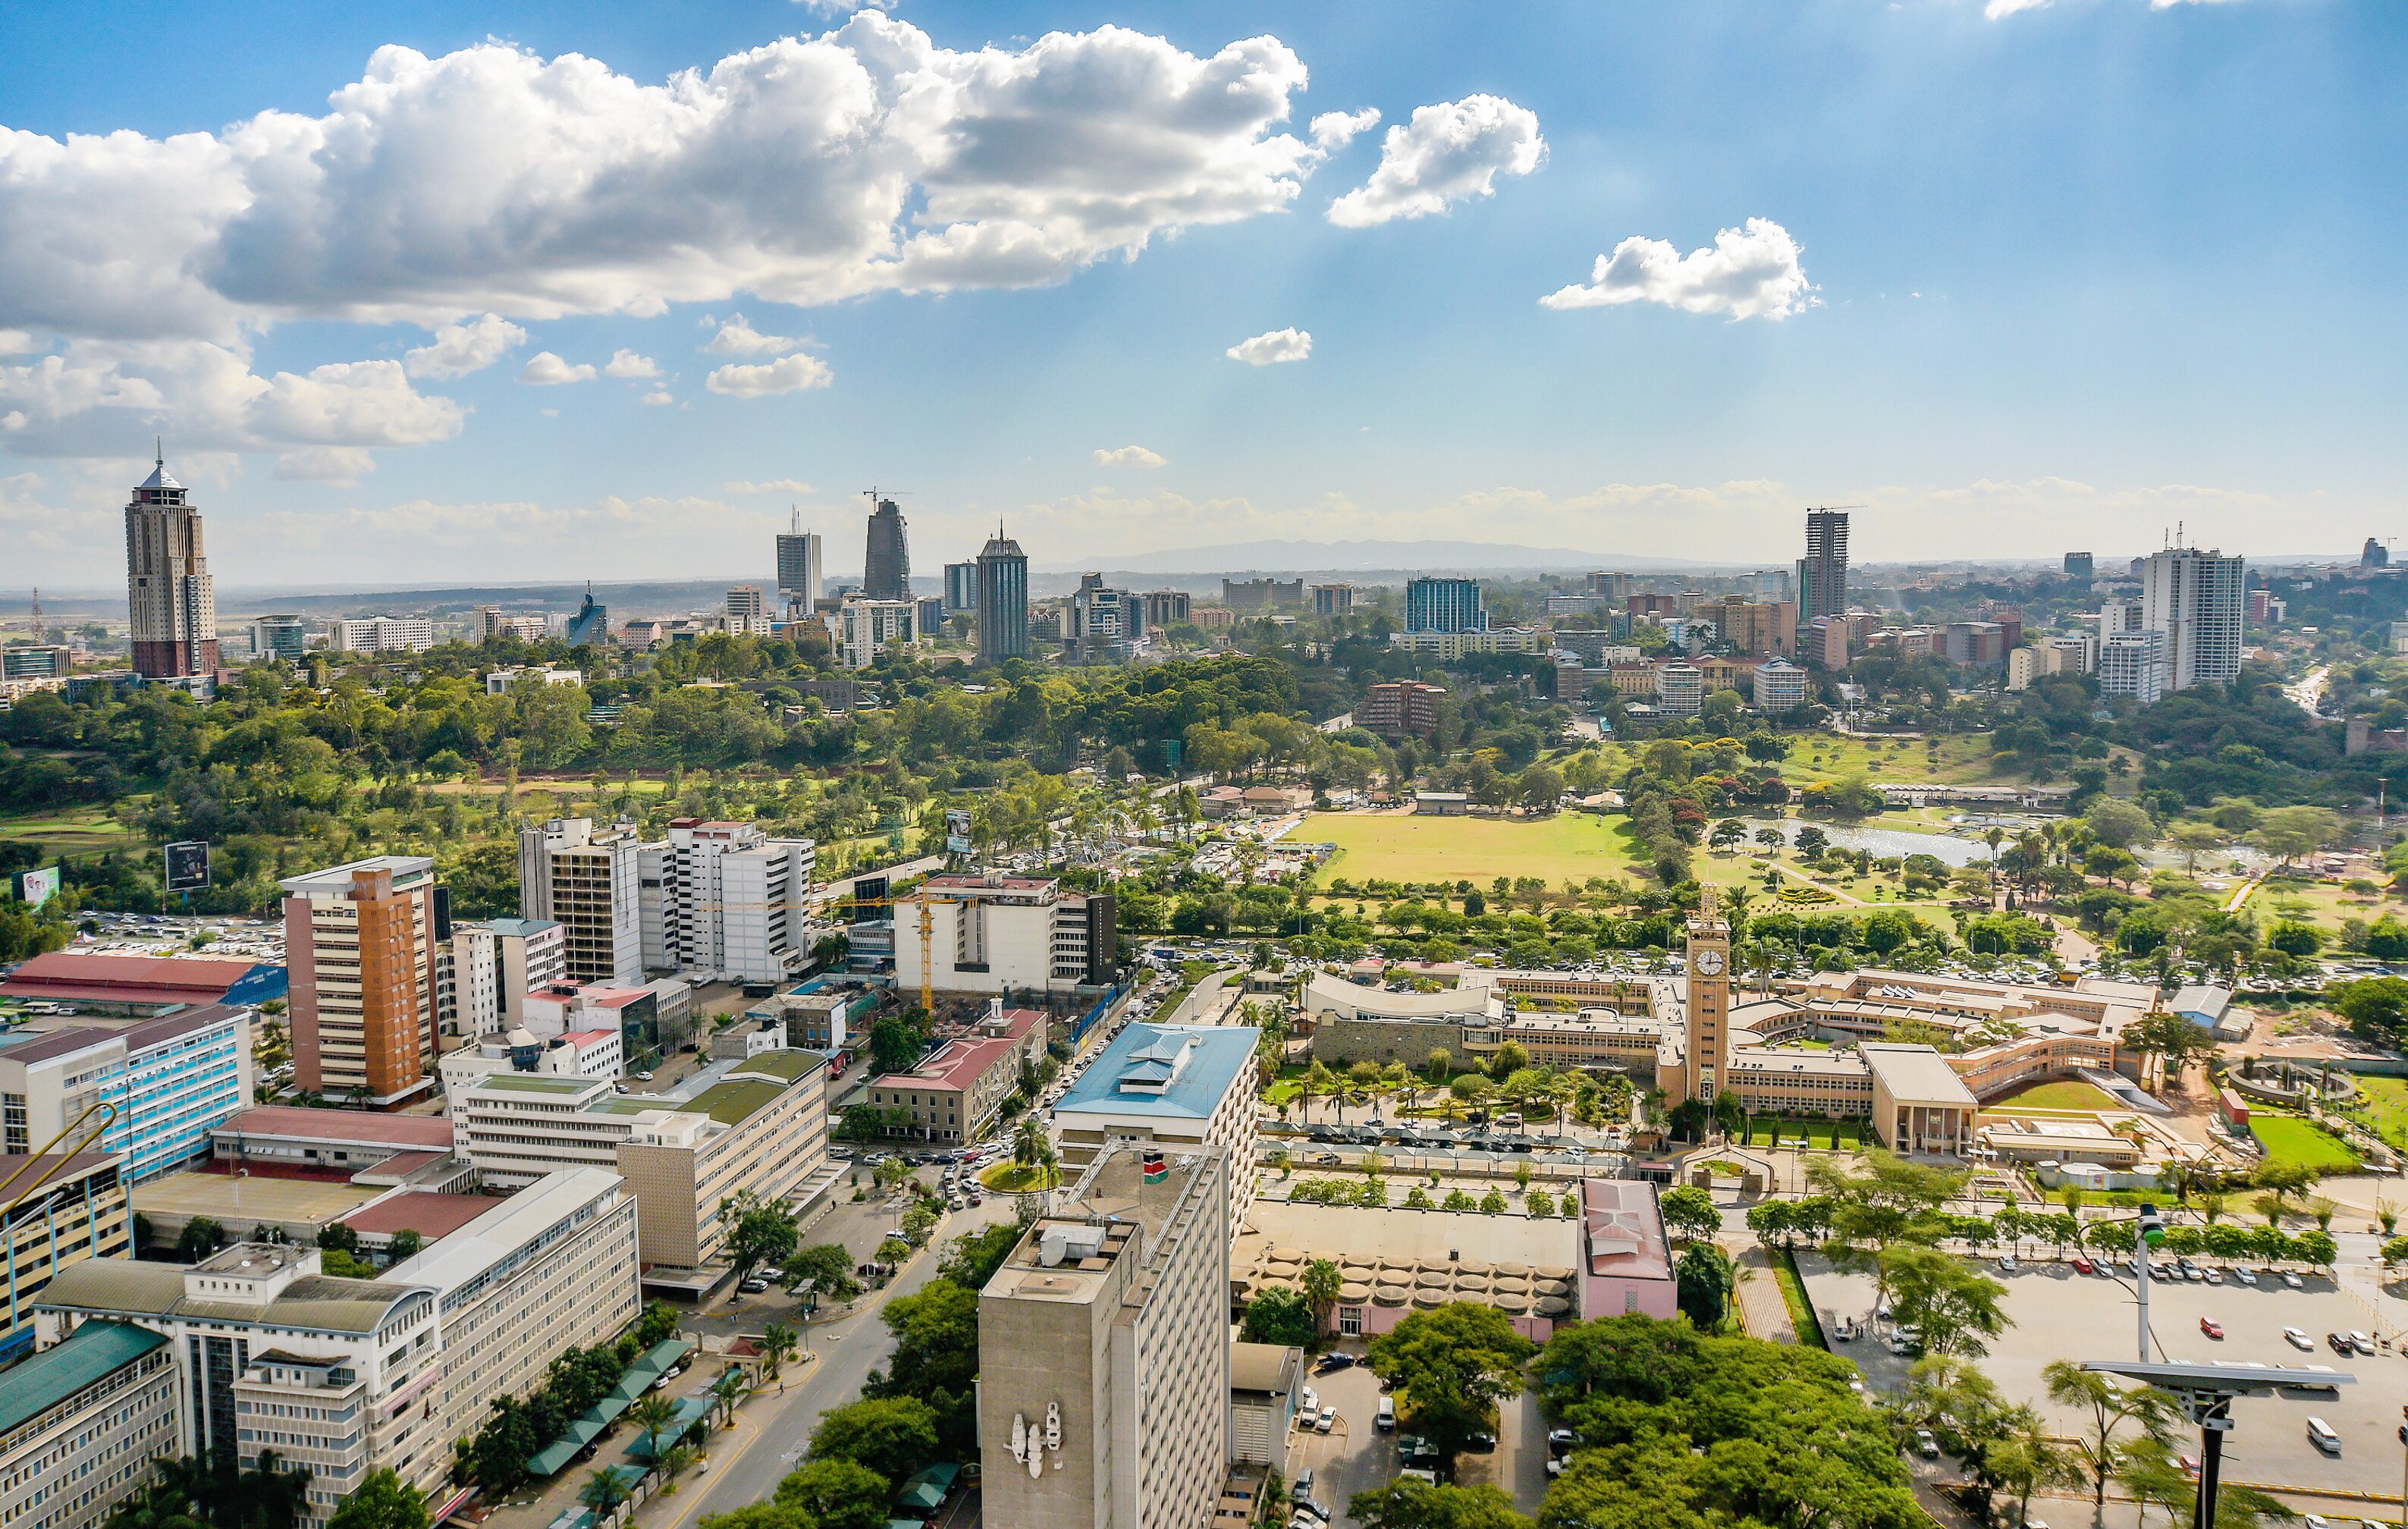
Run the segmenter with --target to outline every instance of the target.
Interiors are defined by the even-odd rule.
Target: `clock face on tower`
[[[1709,948],[1698,951],[1694,955],[1692,963],[1694,969],[1700,975],[1711,977],[1720,974],[1724,970],[1725,959],[1720,950]]]

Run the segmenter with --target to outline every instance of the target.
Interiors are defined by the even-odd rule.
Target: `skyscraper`
[[[2150,555],[2143,569],[2141,628],[2163,634],[2164,692],[2179,692],[2203,681],[2230,681],[2240,669],[2245,598],[2244,558],[2178,546]]]
[[[609,640],[608,607],[595,601],[589,581],[580,609],[568,622],[565,640],[572,647],[602,645]]]
[[[1840,615],[1847,608],[1849,515],[1844,510],[1814,509],[1806,514],[1806,555],[1797,564],[1800,620]]]
[[[868,521],[863,592],[869,599],[894,601],[908,599],[910,569],[904,519],[894,500],[878,497],[871,490],[875,509]]]
[[[789,612],[809,616],[823,595],[824,567],[821,537],[815,533],[803,531],[798,507],[793,511],[791,531],[777,536],[778,587]]]
[[[1028,656],[1027,582],[1027,559],[1016,542],[1004,536],[1001,527],[982,549],[975,563],[975,581],[978,661],[982,664]]]
[[[374,1107],[390,1106],[431,1088],[439,1049],[437,950],[452,941],[448,892],[437,884],[431,857],[385,855],[280,880],[290,980],[290,1027],[297,1087]]]
[[[977,604],[977,564],[973,561],[944,564],[942,603],[947,615],[976,611]]]
[[[1478,580],[1463,578],[1419,577],[1409,580],[1406,593],[1406,630],[1410,632],[1462,633],[1487,630],[1488,622]]]
[[[134,667],[138,675],[152,679],[209,675],[219,666],[219,650],[212,584],[205,555],[201,520],[181,484],[165,470],[163,453],[150,477],[135,490],[125,509],[130,622]]]
[[[730,633],[767,636],[769,630],[769,618],[767,600],[763,591],[756,586],[742,585],[730,588],[726,597],[726,626]]]
[[[2069,579],[2083,582],[2089,582],[2094,575],[2094,560],[2092,552],[2065,552],[2063,559],[2063,574]]]

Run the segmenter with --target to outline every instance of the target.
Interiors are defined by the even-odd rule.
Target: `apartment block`
[[[539,826],[522,827],[519,836],[521,915],[527,920],[552,920],[566,927],[566,974],[578,981],[639,984],[644,967],[640,907],[639,834],[636,825],[626,819],[600,830],[588,819],[553,819]]]
[[[868,667],[888,646],[909,646],[918,640],[915,602],[906,598],[888,599],[850,598],[827,619],[838,663],[846,669],[857,670]]]
[[[1055,879],[953,874],[930,876],[897,909],[896,962],[898,989],[910,992],[922,985],[924,947],[928,984],[944,993],[1068,992],[1076,988],[1111,986],[1117,972],[1116,899],[1111,894],[1065,893]]]
[[[1667,716],[1697,716],[1701,708],[1704,691],[1704,676],[1698,666],[1676,661],[1659,665],[1654,673],[1656,704]]]
[[[431,857],[380,856],[281,880],[290,988],[290,1022],[296,1081],[301,1089],[382,1107],[431,1090],[436,1061],[440,1051],[437,950],[452,940],[448,895],[437,882]]]
[[[1438,723],[1438,699],[1447,693],[1442,687],[1412,681],[1374,684],[1354,712],[1354,724],[1384,738],[1414,737],[1427,739],[1435,733]]]
[[[0,1150],[20,1155],[52,1140],[97,1106],[113,1106],[114,1112],[97,1143],[103,1151],[122,1154],[124,1182],[134,1184],[208,1154],[211,1129],[248,1107],[252,1085],[248,1029],[254,1012],[247,1007],[213,1005],[179,1011],[121,1030],[82,1028],[0,1036]]]
[[[165,1336],[115,1321],[88,1322],[66,1340],[0,1374],[0,1525],[7,1529],[93,1529],[150,1479],[155,1464],[175,1454],[179,1388],[173,1352]]]
[[[498,1034],[525,1022],[524,994],[567,979],[567,928],[549,919],[497,919],[454,926],[451,944],[449,1023],[445,1033],[465,1042]]]
[[[379,617],[361,619],[340,619],[329,623],[329,645],[337,650],[365,652],[403,651],[423,651],[435,646],[436,633],[431,619]]]
[[[2193,548],[2172,548],[2149,555],[2143,575],[2141,626],[2164,634],[2165,691],[2179,692],[2202,682],[2228,682],[2240,673],[2246,584],[2244,559]]]
[[[1726,596],[1717,602],[1699,607],[1698,613],[1713,621],[1723,638],[1738,652],[1753,656],[1792,658],[1797,654],[1798,607],[1794,602],[1752,600],[1738,596]]]
[[[1772,658],[1756,667],[1752,683],[1752,701],[1756,707],[1769,715],[1778,715],[1806,704],[1812,694],[1808,673],[1802,666],[1780,658]]]
[[[984,1508],[988,1522],[1019,1529],[1211,1529],[1227,1459],[1229,1239],[1224,1219],[1230,1160],[1219,1150],[1129,1147],[1114,1149],[1089,1165],[1072,1191],[1028,1230],[981,1293],[979,1417]]]
[[[813,840],[772,839],[754,823],[673,819],[666,842],[641,846],[637,856],[640,948],[646,971],[692,973],[701,979],[767,983],[780,980],[806,955],[805,912],[816,861]]]
[[[1545,652],[1548,645],[1543,635],[1535,627],[1480,628],[1456,631],[1409,630],[1390,633],[1390,648],[1445,664],[1458,663],[1467,654],[1499,653],[1536,655]]]
[[[7,1276],[5,1325],[0,1325],[0,1364],[23,1353],[36,1341],[35,1308],[46,1289],[62,1273],[92,1259],[131,1257],[131,1216],[121,1158],[112,1152],[93,1151],[68,1155],[54,1153],[36,1160],[21,1153],[0,1154],[0,1182],[9,1183],[7,1207],[0,1213],[0,1251]]]
[[[2169,667],[2166,657],[2166,633],[2156,629],[2108,633],[2101,642],[2099,662],[2100,691],[2103,696],[2130,697],[2143,706],[2154,705],[2167,691]]]

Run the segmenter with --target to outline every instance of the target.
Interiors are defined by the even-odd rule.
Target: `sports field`
[[[1468,879],[1484,888],[1496,876],[1539,878],[1556,887],[1567,879],[1583,881],[1591,877],[1627,878],[1633,869],[1627,841],[1620,830],[1627,819],[1567,812],[1535,820],[1426,816],[1418,814],[1315,814],[1310,815],[1287,838],[1299,843],[1331,842],[1341,850],[1325,868],[1325,877],[1424,882]]]
[[[70,808],[52,812],[0,817],[0,839],[39,843],[45,855],[76,854],[139,845],[140,837],[124,827],[105,808],[95,807]]]

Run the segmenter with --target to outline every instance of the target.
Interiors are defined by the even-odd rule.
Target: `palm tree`
[[[2167,1393],[2142,1387],[2124,1387],[2104,1375],[2086,1370],[2073,1361],[2057,1360],[2044,1366],[2043,1378],[2050,1398],[2060,1407],[2088,1418],[2082,1430],[2073,1436],[2071,1446],[2077,1465],[2094,1485],[2094,1522],[2103,1522],[2105,1488],[2129,1447],[2117,1438],[2128,1423],[2148,1437],[2164,1440],[2172,1427]]]
[[[750,1378],[741,1367],[731,1366],[724,1371],[711,1385],[711,1393],[720,1406],[724,1420],[723,1426],[732,1426],[735,1407],[755,1389]]]
[[[796,1336],[794,1330],[781,1322],[772,1321],[766,1325],[760,1345],[769,1377],[775,1378],[781,1370],[783,1363],[796,1352],[797,1346]]]
[[[1987,829],[1983,837],[1990,851],[1990,880],[1994,893],[1997,884],[2000,850],[2007,836],[2004,829],[1995,824]]]
[[[657,1470],[662,1463],[660,1432],[675,1421],[676,1406],[667,1398],[655,1393],[648,1393],[628,1408],[626,1415],[646,1436],[648,1451]]]
[[[1307,1265],[1302,1278],[1303,1292],[1314,1313],[1317,1332],[1327,1323],[1328,1315],[1337,1303],[1342,1285],[1340,1271],[1335,1263],[1326,1258],[1314,1260]]]
[[[626,1496],[625,1491],[615,1467],[598,1467],[592,1472],[580,1495],[594,1506],[596,1522],[608,1522],[617,1507]]]

